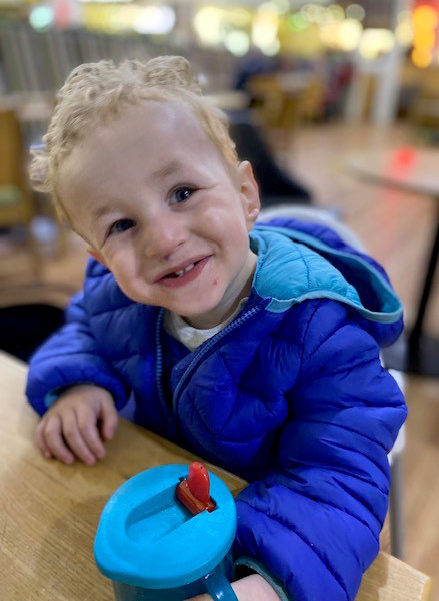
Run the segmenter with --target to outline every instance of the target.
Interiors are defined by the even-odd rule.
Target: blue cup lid
[[[211,497],[216,502],[216,509],[210,513],[206,511],[194,516],[176,499],[175,490],[181,478],[187,477],[188,465],[167,465],[145,471],[128,480],[110,498],[101,515],[94,545],[95,560],[100,571],[113,580],[149,589],[172,588],[188,584],[206,575],[220,563],[232,545],[236,531],[236,509],[233,497],[227,487],[221,479],[210,473]]]

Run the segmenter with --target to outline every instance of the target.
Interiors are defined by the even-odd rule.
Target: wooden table
[[[437,149],[425,148],[406,147],[380,151],[373,150],[359,153],[352,156],[349,161],[349,166],[352,173],[372,183],[426,195],[434,197],[438,202],[438,211],[436,231],[431,249],[413,328],[409,334],[407,348],[400,346],[395,347],[395,352],[387,354],[385,358],[387,367],[428,376],[439,377],[439,340],[429,336],[423,332],[423,324],[429,301],[439,253],[439,153]]]
[[[123,420],[113,440],[107,444],[107,457],[96,466],[88,467],[78,462],[73,466],[66,466],[56,461],[43,459],[32,443],[37,417],[25,401],[23,390],[25,385],[26,365],[0,352],[0,579],[1,601],[113,601],[111,582],[100,575],[94,563],[92,547],[99,516],[108,498],[126,479],[147,468],[167,463],[189,463],[194,457],[172,443]],[[392,557],[382,553],[364,577],[358,601],[427,601],[431,579]],[[211,470],[221,476],[232,491],[237,492],[246,483],[231,474],[210,466]]]

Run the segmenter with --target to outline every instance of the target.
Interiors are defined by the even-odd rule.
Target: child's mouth
[[[169,278],[176,278],[180,277],[186,273],[187,273],[193,269],[200,261],[196,261],[196,262],[189,265],[185,268],[181,270],[177,271],[166,276],[164,277]]]
[[[169,274],[161,278],[158,283],[166,287],[176,288],[188,284],[197,278],[210,258],[209,256],[186,266],[185,268]]]

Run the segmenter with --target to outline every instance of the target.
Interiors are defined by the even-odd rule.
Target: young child
[[[38,350],[31,360],[27,392],[31,404],[42,417],[36,439],[43,454],[69,464],[79,459],[90,465],[105,456],[104,442],[114,435],[118,413],[130,400],[136,422],[250,481],[237,499],[238,527],[234,550],[237,561],[252,573],[233,583],[239,600],[347,601],[355,598],[362,575],[379,551],[379,535],[387,509],[389,473],[387,455],[407,414],[402,394],[379,360],[379,346],[392,343],[402,330],[401,306],[380,266],[347,246],[334,232],[320,225],[282,219],[254,226],[261,204],[250,164],[237,159],[224,116],[202,97],[185,58],[161,57],[146,62],[128,61],[119,66],[107,61],[76,67],[59,93],[58,102],[42,149],[33,156],[32,179],[35,187],[51,192],[57,207],[87,244],[91,255],[83,292],[74,298],[67,312],[67,324]]]

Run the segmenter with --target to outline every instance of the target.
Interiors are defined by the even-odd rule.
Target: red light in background
[[[414,166],[417,156],[416,149],[408,146],[406,147],[400,147],[391,155],[389,167],[389,175],[401,179],[409,173]]]
[[[411,165],[414,161],[416,156],[416,149],[409,147],[402,147],[395,152],[394,160],[396,164],[402,166],[407,166]]]
[[[413,8],[414,10],[419,7],[422,6],[428,6],[434,8],[439,9],[439,1],[437,0],[415,0],[413,3]]]

